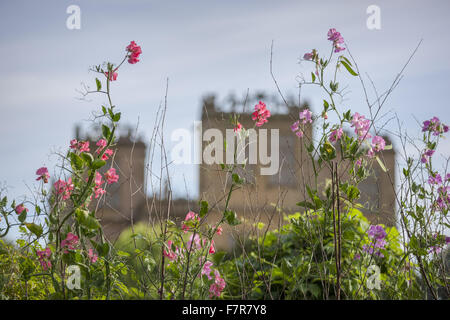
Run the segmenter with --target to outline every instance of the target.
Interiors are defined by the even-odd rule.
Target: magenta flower
[[[448,209],[448,205],[450,202],[450,186],[442,186],[438,188],[438,198],[436,202],[436,204],[440,209],[444,210]]]
[[[242,124],[238,122],[237,122],[236,126],[235,124],[233,131],[234,129],[234,132],[240,132],[242,128]]]
[[[74,188],[74,185],[72,184],[72,180],[70,177],[66,182],[60,179],[54,183],[53,187],[54,187],[56,194],[61,195],[63,200],[67,200],[70,196]]]
[[[431,132],[435,136],[448,132],[449,128],[448,126],[441,123],[439,119],[440,118],[434,117],[432,119],[424,121],[423,123],[422,132]]]
[[[191,211],[189,211],[186,216],[184,221],[182,224],[182,231],[183,229],[186,234],[190,227],[186,224],[184,223],[187,221],[191,220],[195,220],[200,221],[200,217],[195,213]]]
[[[363,251],[368,253],[370,254],[374,254],[381,258],[384,257],[380,250],[385,248],[385,246],[387,243],[385,239],[387,235],[385,231],[381,225],[371,225],[369,228],[368,232],[368,236],[370,240],[369,244],[362,247]]]
[[[48,183],[48,180],[50,177],[48,170],[46,167],[41,167],[36,171],[36,175],[38,175],[38,178],[36,178],[36,181],[38,181],[42,179],[44,183]]]
[[[260,101],[259,102],[255,107],[255,111],[252,114],[252,120],[256,120],[256,127],[260,127],[265,123],[269,121],[267,120],[271,115],[270,111],[266,108],[266,104]]]
[[[106,161],[108,160],[110,156],[112,156],[114,152],[113,150],[108,148],[109,149],[106,149],[102,156],[102,160]]]
[[[130,64],[134,64],[140,61],[138,58],[142,52],[141,47],[136,44],[135,41],[131,41],[129,45],[126,48],[129,54],[128,57],[128,61]]]
[[[225,280],[222,278],[221,277],[219,272],[216,268],[216,270],[214,270],[215,278],[215,282],[212,284],[211,285],[209,290],[210,294],[210,298],[214,297],[212,296],[220,297],[220,296],[226,285]]]
[[[428,179],[428,183],[432,185],[438,185],[442,184],[442,179],[439,173],[435,173],[431,175],[430,175]]]
[[[75,139],[74,139],[70,141],[70,148],[74,150],[78,150],[80,152],[89,152],[90,150],[88,141],[78,141]]]
[[[429,159],[433,155],[435,151],[431,149],[425,151],[421,158],[421,162],[424,163],[428,163]]]
[[[61,241],[61,247],[64,251],[62,252],[67,253],[69,252],[66,250],[75,250],[75,247],[78,243],[79,237],[73,234],[74,233],[69,232],[64,240]]]
[[[340,129],[333,130],[330,135],[329,137],[329,141],[331,142],[335,142],[341,138],[343,134],[343,130],[342,128],[338,128]]]
[[[342,51],[346,49],[341,47],[340,48],[340,44],[344,43],[344,40],[340,33],[333,28],[328,31],[328,40],[332,41],[336,53]]]
[[[118,181],[119,177],[116,173],[116,169],[115,168],[111,168],[105,173],[105,177],[108,184],[110,184],[114,183]]]
[[[201,274],[202,275],[206,275],[208,279],[208,280],[212,280],[212,274],[211,276],[212,271],[211,266],[214,264],[210,261],[206,261],[202,269]]]
[[[177,256],[177,254],[172,250],[172,246],[173,242],[170,240],[168,240],[167,244],[168,250],[164,249],[163,252],[164,256],[165,256],[171,261],[172,261],[176,260]]]
[[[110,76],[109,73],[110,72],[106,72],[104,73],[107,78],[111,81],[116,81],[118,76],[118,73],[117,72],[113,72]]]
[[[19,216],[25,209],[25,212],[28,212],[28,209],[22,204],[20,204],[15,207],[15,211]]]
[[[299,113],[299,118],[302,122],[303,124],[312,123],[312,112],[307,109],[305,109]]]
[[[214,244],[214,240],[211,240],[211,244],[209,250],[209,254],[214,254],[216,252],[215,249]]]
[[[94,253],[93,249],[89,249],[88,252],[88,256],[89,260],[91,263],[95,263],[98,259],[98,255],[95,253]]]
[[[46,248],[45,250],[41,251],[37,250],[36,253],[38,256],[39,261],[44,271],[48,270],[52,265],[50,260],[51,254],[52,253],[50,248]]]

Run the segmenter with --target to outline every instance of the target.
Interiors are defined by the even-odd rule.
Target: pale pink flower
[[[378,136],[374,136],[372,140],[372,147],[373,147],[375,152],[379,152],[384,150],[385,148],[385,141],[382,137]]]
[[[196,233],[194,237],[193,233],[190,237],[188,243],[187,241],[187,246],[188,250],[196,249],[199,250],[202,248],[201,240],[198,234],[197,235]],[[193,242],[195,246],[195,247],[192,246]]]
[[[202,269],[201,274],[202,275],[206,275],[208,279],[208,280],[212,280],[212,274],[211,276],[212,271],[211,266],[214,264],[210,261],[206,261]]]
[[[335,142],[341,138],[343,134],[343,130],[342,128],[338,128],[340,129],[333,130],[330,135],[329,138],[330,142]]]
[[[312,112],[310,110],[306,109],[305,109],[299,113],[299,118],[302,122],[303,124],[312,123]]]
[[[93,249],[89,249],[88,252],[88,256],[89,260],[91,263],[95,263],[98,259],[98,255],[95,253],[94,253]]]
[[[234,132],[240,132],[242,128],[242,124],[238,122],[237,123],[234,128]]]
[[[211,285],[209,290],[210,294],[210,298],[214,297],[212,296],[220,297],[220,296],[226,285],[225,280],[222,278],[221,277],[219,272],[216,268],[216,270],[214,270],[215,276],[215,282],[212,284]]]

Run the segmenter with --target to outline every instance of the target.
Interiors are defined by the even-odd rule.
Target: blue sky
[[[406,71],[403,79],[385,106],[385,110],[398,113],[411,134],[418,134],[419,128],[414,117],[422,121],[436,115],[449,124],[448,97],[450,62],[447,58],[450,47],[448,40],[450,1],[366,1],[362,0],[330,1],[167,1],[119,0],[25,1],[0,1],[0,71],[0,147],[1,151],[0,183],[7,188],[8,196],[21,199],[30,194],[28,187],[33,188],[36,169],[41,166],[53,167],[56,162],[55,151],[66,149],[74,134],[73,124],[87,121],[103,100],[95,100],[90,103],[77,100],[80,82],[92,83],[94,75],[88,72],[89,66],[108,60],[118,63],[129,40],[135,40],[142,48],[141,62],[123,67],[113,89],[113,96],[123,115],[122,122],[133,125],[139,120],[141,135],[148,138],[152,129],[156,110],[164,97],[165,79],[169,78],[169,104],[166,133],[180,127],[191,129],[193,121],[200,119],[200,98],[207,93],[215,93],[222,97],[232,91],[239,95],[262,90],[272,93],[276,90],[269,73],[270,45],[274,41],[274,72],[284,94],[296,94],[296,76],[302,71],[309,75],[308,65],[298,65],[298,58],[312,48],[328,53],[330,47],[325,35],[331,26],[340,31],[364,74],[369,74],[381,92],[386,90],[419,41],[423,39],[422,45]],[[344,82],[352,88],[342,106],[367,114],[359,81],[343,75]],[[173,175],[186,179],[190,197],[197,194],[197,167],[173,167]],[[73,3],[81,8],[81,30],[66,29],[66,8]],[[369,30],[366,26],[366,9],[373,3],[381,8],[381,30]],[[302,95],[318,110],[322,98],[316,91],[305,88]],[[445,140],[438,153],[448,157],[450,144]],[[175,191],[181,196],[185,189],[184,182],[175,184]]]

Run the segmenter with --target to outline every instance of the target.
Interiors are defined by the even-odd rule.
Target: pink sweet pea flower
[[[116,81],[117,79],[118,73],[113,71],[112,75],[109,75],[109,72],[106,72],[104,73],[107,78],[111,81]]]
[[[105,173],[105,177],[108,184],[110,184],[114,183],[118,181],[119,177],[116,173],[116,169],[115,168],[111,168]]]
[[[206,261],[202,269],[201,274],[202,275],[206,275],[208,279],[208,280],[212,280],[212,274],[211,276],[212,271],[211,266],[214,264],[210,261]]]
[[[64,240],[61,241],[61,247],[64,251],[62,252],[67,253],[69,252],[66,250],[75,250],[75,247],[78,243],[79,237],[73,234],[74,233],[69,232]]]
[[[131,41],[129,45],[125,49],[129,52],[128,61],[130,64],[134,64],[140,61],[138,58],[142,52],[141,47],[136,44],[135,41]]]
[[[42,179],[44,183],[48,183],[48,180],[50,177],[48,170],[46,167],[41,167],[36,171],[36,175],[40,176],[35,180],[38,181]]]
[[[88,256],[89,260],[91,263],[95,263],[98,259],[98,255],[94,253],[93,249],[89,249],[88,252]]]
[[[343,134],[343,130],[344,129],[340,128],[333,131],[332,132],[329,137],[329,141],[331,142],[335,142],[341,138]]]
[[[264,103],[260,101],[259,102],[256,106],[255,104],[255,110],[252,114],[252,120],[256,120],[256,126],[259,127],[263,125],[265,123],[269,121],[267,120],[271,115],[270,111],[267,109],[265,103]]]
[[[214,254],[216,252],[215,249],[214,244],[214,240],[212,240],[211,243],[209,250],[209,254]]]
[[[210,294],[210,298],[214,297],[212,296],[220,297],[221,293],[224,289],[226,285],[225,281],[224,279],[220,277],[220,274],[218,270],[214,270],[215,276],[215,282],[212,284],[211,285],[209,290]]]
[[[45,250],[41,251],[37,250],[36,253],[38,256],[39,261],[44,271],[47,271],[52,265],[50,260],[49,260],[51,256],[51,252],[50,248],[46,248]]]
[[[15,212],[19,215],[25,210],[27,213],[28,211],[28,209],[22,204],[20,204],[15,207]]]
[[[384,150],[385,148],[385,141],[382,137],[378,136],[374,136],[372,140],[372,146],[374,149],[374,151],[379,152]]]
[[[240,124],[238,121],[234,128],[234,132],[240,132],[242,128],[241,122]]]
[[[106,149],[103,155],[102,156],[102,160],[106,161],[110,158],[109,157],[113,155],[114,151],[111,149]]]

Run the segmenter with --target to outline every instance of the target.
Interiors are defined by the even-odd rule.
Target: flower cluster
[[[114,152],[113,150],[108,148],[105,151],[104,148],[106,147],[108,143],[107,142],[105,139],[100,139],[96,144],[98,147],[95,152],[98,154],[102,153],[104,149],[104,152],[102,155],[102,160],[106,161],[108,160],[110,156],[112,156]]]
[[[91,263],[95,263],[98,259],[98,255],[95,253],[94,253],[93,249],[89,249],[88,252],[88,256],[89,260]]]
[[[42,167],[38,169],[37,168],[36,175],[38,175],[38,178],[36,178],[36,181],[38,181],[42,179],[44,183],[48,183],[48,180],[50,177],[48,170],[46,167]]]
[[[79,141],[76,139],[74,139],[70,141],[70,147],[71,149],[79,151],[80,153],[83,152],[89,152],[90,150],[88,141]]]
[[[182,222],[182,229],[186,234],[188,230],[189,230],[191,226],[196,224],[196,223],[200,221],[200,217],[195,213],[191,211],[189,211],[186,216],[184,222]]]
[[[252,120],[256,120],[256,127],[260,127],[265,123],[269,121],[267,120],[271,115],[270,111],[266,108],[266,104],[260,101],[259,102],[255,107],[254,110],[255,110],[252,114]]]
[[[50,260],[51,254],[52,253],[50,248],[46,248],[45,250],[41,251],[37,250],[36,253],[38,257],[40,263],[44,271],[47,271],[52,265]]]
[[[338,53],[339,52],[345,50],[345,48],[341,47],[340,44],[344,43],[344,40],[342,36],[335,28],[331,28],[328,32],[328,40],[332,41],[335,49],[334,52]]]
[[[215,296],[219,298],[226,285],[225,279],[221,278],[219,271],[216,268],[214,271],[215,279],[214,284],[213,282],[210,286],[209,293],[210,291],[210,298],[211,298]]]
[[[70,197],[72,190],[73,192],[74,186],[71,178],[68,178],[67,182],[64,181],[60,179],[53,184],[53,186],[57,195],[61,195],[63,200],[67,200]]]
[[[341,127],[332,131],[329,137],[329,141],[331,142],[335,142],[341,138],[343,134],[343,128]]]
[[[366,119],[363,115],[361,115],[357,112],[356,111],[351,120],[351,127],[355,127],[355,133],[357,134],[359,141],[363,141],[365,139],[369,139],[372,137],[371,136],[368,132],[370,128],[370,120]]]
[[[380,250],[385,248],[386,243],[387,244],[385,239],[387,235],[385,231],[381,225],[371,225],[369,228],[368,232],[368,236],[370,240],[369,244],[367,245],[363,245],[363,251],[368,253],[370,254],[374,254],[379,257],[384,257]]]
[[[61,241],[61,248],[62,248],[64,253],[68,253],[68,250],[75,250],[75,246],[78,244],[79,238],[74,234],[70,232],[69,232],[64,240]]]
[[[432,119],[424,121],[423,123],[422,132],[429,132],[433,133],[434,136],[438,136],[449,131],[449,126],[445,125],[440,122],[439,118],[435,117],[432,118]]]
[[[438,189],[438,198],[436,202],[436,204],[441,210],[445,210],[448,209],[450,202],[450,186],[440,186]]]
[[[299,120],[295,122],[291,125],[291,130],[300,138],[302,138],[304,134],[304,131],[300,128],[300,124],[305,125],[309,123],[312,123],[312,113],[309,109],[305,109],[299,113]]]
[[[428,149],[422,154],[421,161],[421,162],[425,164],[429,162],[429,160],[434,153],[436,151],[432,149]]]
[[[444,244],[446,245],[450,243],[450,237],[438,234],[439,233],[434,233],[433,238],[432,236],[433,242],[434,244],[430,246],[430,251],[429,249],[428,253],[436,253],[436,254],[440,253]]]
[[[374,136],[372,140],[371,146],[368,152],[368,156],[369,158],[373,158],[375,156],[375,152],[379,152],[384,150],[385,148],[385,141],[382,137],[378,136]]]
[[[128,61],[130,64],[134,64],[140,61],[138,58],[142,52],[141,47],[136,44],[135,41],[131,41],[129,45],[126,48],[129,54],[128,57]]]
[[[95,197],[96,199],[107,192],[103,189],[102,186],[104,182],[102,175],[98,172],[96,172],[94,180],[95,185],[94,186],[94,191]]]
[[[116,169],[114,168],[110,168],[105,174],[106,181],[109,185],[110,184],[114,183],[118,181],[119,177],[116,173]]]

